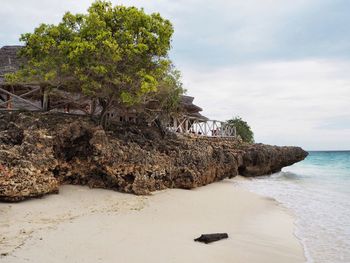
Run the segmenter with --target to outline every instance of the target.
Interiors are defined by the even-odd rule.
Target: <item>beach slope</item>
[[[200,188],[189,190],[174,189],[156,192],[151,196],[137,196],[99,189],[91,189],[80,186],[62,186],[60,190],[61,194],[48,196],[41,199],[31,200],[22,203],[8,204],[0,203],[0,251],[3,255],[0,259],[1,263],[24,262],[46,263],[65,262],[163,262],[223,262],[267,262],[272,263],[305,262],[302,247],[293,234],[294,228],[294,219],[286,210],[273,200],[253,194],[234,185],[236,178],[219,182]],[[206,245],[192,240],[204,233],[213,233],[215,232],[227,232],[230,238]]]

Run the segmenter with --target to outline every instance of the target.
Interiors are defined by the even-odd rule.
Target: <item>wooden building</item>
[[[22,108],[30,110],[41,109],[40,104],[33,101],[30,103],[25,102],[23,94],[27,94],[26,96],[31,97],[29,96],[35,92],[31,92],[33,89],[33,87],[19,86],[7,85],[4,80],[5,74],[12,73],[18,70],[21,62],[17,55],[18,51],[20,50],[21,46],[5,46],[0,49],[0,109],[14,109],[12,108],[22,109]],[[15,94],[19,94],[18,98]],[[13,93],[16,96],[12,96]]]
[[[102,109],[98,106],[96,102],[89,97],[77,92],[73,93],[55,89],[48,93],[46,89],[37,85],[10,85],[5,83],[4,78],[5,74],[18,71],[22,62],[17,55],[22,46],[5,46],[0,49],[0,110],[12,110],[45,111],[62,112],[74,114],[89,114],[98,115]],[[194,97],[184,95],[180,99],[179,109],[178,113],[172,115],[167,126],[171,131],[183,133],[189,133],[207,136],[235,136],[235,130],[230,130],[225,126],[223,122],[210,120],[201,114],[202,108],[193,103]],[[108,122],[137,122],[140,116],[137,108],[128,108],[114,109],[107,113]]]
[[[54,111],[77,113],[83,114],[89,112],[91,109],[91,100],[82,94],[76,93],[69,93],[64,91],[56,90],[50,92],[50,97],[46,89],[38,85],[11,85],[5,83],[5,74],[16,72],[23,62],[17,55],[22,46],[5,46],[0,49],[0,109],[13,110],[25,110],[32,111],[41,110],[46,111],[50,109]]]
[[[204,116],[199,112],[203,111],[203,109],[193,103],[194,99],[194,97],[183,95],[180,100],[180,107],[183,108],[183,114],[190,119],[195,119],[199,121],[205,121],[210,120],[206,117]]]
[[[73,93],[61,91],[54,91],[50,93],[50,99],[45,101],[43,88],[38,86],[22,85],[15,86],[9,85],[4,82],[4,78],[5,74],[14,72],[19,69],[22,62],[17,55],[21,47],[22,46],[5,46],[0,49],[0,109],[27,110],[50,110],[78,114],[91,113],[92,107],[92,103],[90,99],[78,93]],[[202,108],[199,107],[193,104],[194,97],[186,96],[182,96],[180,100],[180,110],[185,117],[202,121],[206,121],[208,119],[201,115]],[[137,110],[133,109],[117,109],[108,113],[109,118],[116,122],[135,122],[137,119]],[[97,106],[95,114],[99,113],[102,110]]]

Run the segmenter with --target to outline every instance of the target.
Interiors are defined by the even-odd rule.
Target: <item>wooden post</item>
[[[68,103],[66,106],[65,104],[64,111],[65,113],[69,113],[70,111],[70,106]]]
[[[8,105],[7,106],[9,107],[7,107],[10,111],[13,107],[13,104],[12,97],[10,94],[8,97]],[[11,87],[11,91],[14,95],[14,88],[12,84]]]
[[[94,99],[92,99],[90,105],[90,115],[93,116],[95,112],[96,108],[96,100]]]
[[[188,123],[188,119],[186,117],[185,124],[185,133],[188,133],[188,127],[189,127]]]
[[[177,124],[177,118],[174,118],[174,131],[177,132],[177,127],[178,129]]]
[[[215,119],[212,123],[212,131],[211,129],[212,133],[212,137],[216,137],[217,134],[216,127],[217,126],[216,123]]]
[[[48,111],[49,107],[49,97],[48,90],[45,88],[43,88],[43,98],[42,107],[44,111]]]
[[[6,98],[7,102],[6,108],[9,110],[13,109],[12,108],[12,99],[11,95],[7,94],[7,100]]]
[[[16,99],[26,103],[36,108],[41,110],[42,108],[39,106],[33,103],[29,100],[24,99],[23,96],[25,96],[37,91],[39,89],[35,89],[31,91],[26,93],[19,96],[6,90],[2,88],[0,88],[0,92],[1,92],[7,95],[7,99],[4,103],[0,103],[0,105],[5,104],[8,106],[6,107],[12,109],[12,98],[16,98]]]

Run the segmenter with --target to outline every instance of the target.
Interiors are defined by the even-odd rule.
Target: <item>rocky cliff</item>
[[[269,174],[279,171],[282,167],[287,166],[304,159],[308,154],[299,147],[281,147],[258,144],[246,144],[233,140],[195,138],[189,137],[180,137],[173,134],[162,135],[155,129],[151,127],[131,126],[116,126],[107,132],[87,118],[61,114],[55,114],[14,112],[10,113],[0,112],[0,200],[7,201],[18,201],[51,193],[58,193],[60,184],[79,184],[93,187],[106,188],[141,195],[148,194],[153,191],[168,188],[177,188],[190,189],[240,174],[244,176],[256,176]]]

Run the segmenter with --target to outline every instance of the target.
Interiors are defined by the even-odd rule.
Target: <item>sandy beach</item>
[[[243,180],[234,178],[192,190],[171,189],[155,193],[151,196],[137,196],[106,190],[75,186],[62,186],[59,194],[15,204],[0,203],[0,261],[4,263],[19,262],[45,263],[50,262],[196,262],[279,262],[305,262],[302,247],[294,235],[294,218],[287,210],[271,199],[259,196],[234,186],[236,180]],[[230,238],[206,245],[192,240],[204,233],[214,233],[216,232],[227,232]]]

